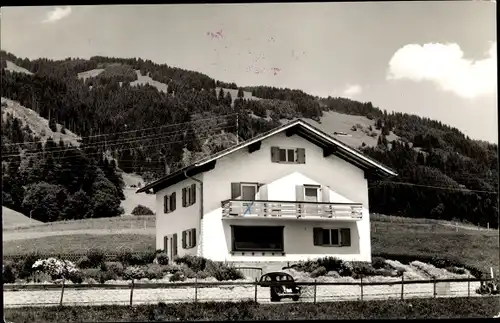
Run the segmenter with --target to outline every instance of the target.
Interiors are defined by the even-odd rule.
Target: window
[[[192,229],[186,230],[182,232],[182,245],[183,249],[188,249],[192,248],[196,246],[196,229],[194,228]]]
[[[257,185],[255,184],[243,184],[242,182],[241,186],[241,190],[242,200],[249,201],[254,201],[256,196],[257,190]]]
[[[196,184],[193,184],[189,186],[182,189],[182,203],[183,207],[188,207],[196,203]]]
[[[164,196],[164,212],[165,214],[168,213],[175,211],[176,207],[176,192],[173,192],[172,194]]]
[[[305,148],[289,148],[275,147],[271,147],[271,156],[272,162],[277,163],[292,163],[305,164]]]
[[[311,186],[305,186],[304,184],[304,191],[305,201],[308,202],[318,202],[318,197],[319,187]]]
[[[338,229],[338,228],[333,229],[318,228],[314,228],[313,230],[314,246],[351,246],[351,234],[349,228],[342,228]]]
[[[284,252],[283,233],[284,226],[232,226],[232,247],[233,251],[277,251]]]
[[[174,257],[178,255],[177,240],[177,234],[173,234],[173,241],[171,243],[171,248],[173,252],[171,253],[173,254],[171,258],[172,260],[173,258]]]

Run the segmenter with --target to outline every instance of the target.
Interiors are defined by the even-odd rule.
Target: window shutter
[[[296,201],[300,201],[301,202],[305,200],[304,197],[304,186],[302,185],[296,185]]]
[[[176,208],[176,192],[173,192],[170,197],[171,198],[170,205],[171,211],[174,211]]]
[[[195,247],[197,242],[196,239],[196,228],[193,228],[192,231],[192,242],[191,246],[194,247]]]
[[[173,252],[174,256],[177,256],[178,254],[178,250],[177,246],[178,248],[177,238],[177,234],[173,234],[173,244],[172,249],[173,247]]]
[[[168,201],[169,197],[170,196],[166,195],[164,197],[164,213],[168,213]]]
[[[345,228],[340,230],[341,232],[341,246],[351,246],[351,235],[350,230],[349,228]]]
[[[186,188],[183,188],[182,191],[182,206],[185,207],[186,207],[186,190],[187,192]]]
[[[190,204],[191,205],[196,203],[196,185],[195,183],[191,185],[191,193],[190,191],[191,195]]]
[[[167,252],[168,248],[168,236],[164,236],[164,242],[163,240],[164,244],[164,251]]]
[[[231,183],[231,199],[236,199],[241,196],[241,184],[239,183]]]
[[[321,202],[330,202],[330,191],[328,187],[322,185],[321,188],[322,198]]]
[[[313,228],[313,232],[314,244],[316,246],[320,246],[322,245],[323,237],[323,229],[321,228]]]
[[[263,184],[258,184],[260,185],[259,192],[260,200],[268,200],[268,189],[267,185]]]
[[[186,249],[186,239],[187,231],[182,231],[182,248],[185,249]]]
[[[305,149],[303,148],[298,148],[297,151],[297,163],[301,164],[305,164]]]
[[[276,162],[275,163],[279,162],[279,147],[271,147],[271,158],[272,162]]]

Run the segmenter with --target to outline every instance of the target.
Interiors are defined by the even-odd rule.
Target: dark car
[[[260,287],[270,287],[270,296],[272,302],[279,301],[283,298],[291,298],[295,301],[298,301],[301,295],[301,288],[297,285],[292,276],[286,273],[282,272],[270,272],[272,273],[267,273],[261,276],[259,283]]]

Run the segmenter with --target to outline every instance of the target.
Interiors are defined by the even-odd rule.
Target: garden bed
[[[188,256],[177,258],[172,264],[164,253],[153,252],[138,256],[125,253],[118,257],[120,261],[112,262],[104,262],[104,255],[93,250],[74,264],[68,261],[46,260],[43,265],[36,255],[31,255],[17,262],[5,262],[3,269],[4,283],[29,284],[35,283],[44,284],[60,284],[65,277],[65,284],[129,284],[133,278],[136,283],[166,284],[180,282],[213,282],[220,281],[253,282],[254,278],[246,277],[236,268],[223,263],[215,262],[200,257]],[[301,262],[283,270],[292,275],[297,282],[360,282],[362,278],[364,282],[392,282],[417,280],[446,279],[472,279],[477,278],[468,269],[457,266],[452,266],[446,261],[437,262],[442,268],[417,260],[401,262],[374,256],[372,263],[352,262],[345,262],[335,258],[329,257],[313,261]]]

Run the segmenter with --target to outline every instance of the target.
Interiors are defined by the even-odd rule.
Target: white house
[[[337,140],[306,122],[299,119],[206,158],[141,188],[136,192],[143,192],[152,188],[156,195],[156,248],[166,250],[169,256],[197,255],[214,260],[231,262],[294,261],[333,256],[346,260],[371,261],[370,224],[367,179],[397,176],[394,171]]]

